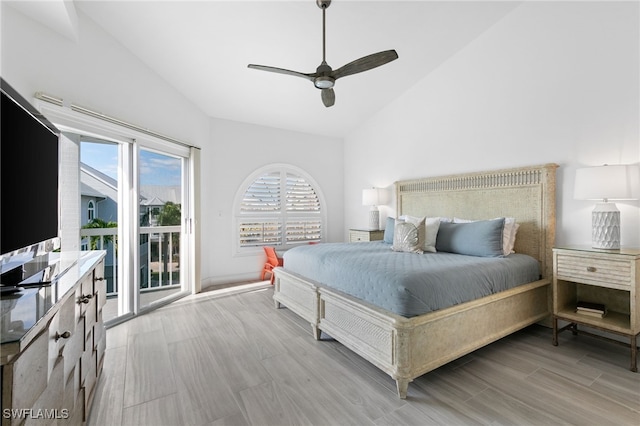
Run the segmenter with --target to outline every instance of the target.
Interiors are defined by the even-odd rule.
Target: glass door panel
[[[119,213],[118,205],[120,186],[118,175],[119,166],[121,161],[119,144],[98,139],[80,136],[80,229],[81,250],[106,250],[107,254],[105,260],[105,275],[107,290],[107,302],[103,310],[103,320],[108,321],[130,312],[130,307],[124,305],[121,299],[122,281],[118,275],[119,256],[118,247],[118,235]]]
[[[138,281],[140,310],[158,301],[164,301],[187,289],[186,269],[180,266],[188,264],[183,261],[188,246],[185,242],[186,235],[183,231],[185,198],[184,181],[186,160],[182,157],[168,154],[140,147],[138,153],[139,209],[139,245],[138,260],[139,268]]]

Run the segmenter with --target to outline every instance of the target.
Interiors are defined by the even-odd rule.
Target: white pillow
[[[507,246],[505,250],[505,254],[508,254],[515,253],[514,247],[515,243],[516,237],[517,232],[520,226],[520,224],[514,222],[510,232],[509,245]]]
[[[422,250],[428,252],[436,252],[436,244],[437,234],[439,229],[440,223],[442,218],[437,217],[425,218],[419,218],[407,215],[399,216],[399,219],[406,220],[407,222],[415,224],[420,223],[424,220],[425,225],[423,229],[424,229],[424,234],[422,238],[423,243]]]
[[[505,256],[512,253],[516,253],[513,249],[515,244],[516,234],[518,229],[520,225],[516,223],[515,218],[511,217],[506,217],[505,219],[503,231],[503,253]],[[463,223],[474,222],[474,220],[463,219],[454,217],[453,222],[456,223]]]
[[[436,242],[437,236],[441,221],[437,216],[433,218],[425,218],[425,237],[423,249],[424,251],[436,253]]]

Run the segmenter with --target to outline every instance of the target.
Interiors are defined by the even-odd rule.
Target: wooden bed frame
[[[527,254],[540,261],[542,279],[493,295],[415,317],[405,318],[286,270],[286,266],[275,270],[274,297],[276,308],[284,305],[310,323],[316,340],[324,332],[372,363],[395,379],[399,398],[406,398],[409,382],[421,375],[529,325],[548,318],[550,311],[550,285],[552,278],[552,248],[555,237],[555,181],[556,164],[527,167],[396,182],[397,215],[456,217],[471,219],[491,219],[497,217],[515,217],[520,226],[515,245],[516,252]]]

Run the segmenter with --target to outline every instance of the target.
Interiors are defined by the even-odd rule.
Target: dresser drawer
[[[602,285],[608,287],[631,287],[631,280],[632,262],[628,261],[609,258],[588,257],[562,253],[558,253],[556,264],[558,278],[578,282],[589,284]]]
[[[24,351],[14,363],[3,366],[3,383],[8,374],[12,378],[12,382],[7,382],[12,386],[11,393],[11,401],[5,401],[5,389],[3,389],[3,407],[26,408],[31,408],[38,398],[46,389],[48,381],[49,335],[48,329],[46,329],[32,341],[27,350]]]
[[[68,411],[63,411],[64,393],[64,379],[63,381],[64,371],[62,357],[59,357],[50,374],[48,384],[46,388],[30,408],[33,410],[30,415],[26,416],[23,426],[33,425],[36,426],[62,424],[68,415]],[[56,423],[58,419],[61,423]]]
[[[97,380],[97,351],[92,351],[90,356],[87,361],[87,373],[81,384],[81,394],[84,400],[84,414],[83,419],[86,421],[88,417],[92,400],[94,395],[95,387]],[[84,357],[82,362],[85,362]]]
[[[88,274],[82,281],[80,286],[81,292],[78,302],[80,306],[81,310],[81,314],[85,314],[87,307],[91,305],[95,297],[94,290],[94,281],[93,274]]]

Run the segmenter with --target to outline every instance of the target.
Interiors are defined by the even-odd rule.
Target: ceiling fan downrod
[[[323,33],[322,46],[323,47],[322,54],[323,62],[326,62],[326,9],[331,5],[331,0],[316,0],[317,6],[322,9],[322,35]]]
[[[313,81],[315,87],[322,90],[327,89],[331,89],[335,83],[335,79],[331,76],[332,68],[326,63],[326,10],[329,6],[332,0],[316,0],[316,4],[322,9],[322,32],[323,36],[322,45],[322,61],[316,70],[316,76]]]

